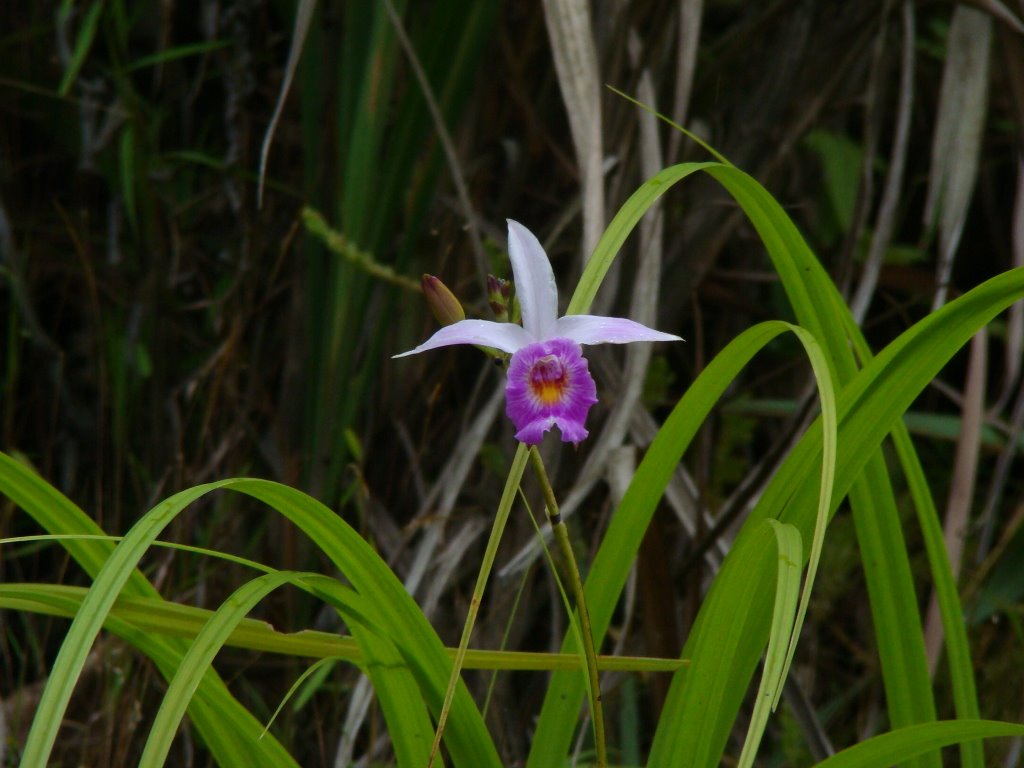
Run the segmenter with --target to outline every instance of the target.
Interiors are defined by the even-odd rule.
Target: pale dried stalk
[[[944,535],[954,579],[960,570],[974,492],[980,448],[981,429],[984,421],[984,401],[987,360],[987,333],[984,328],[972,338],[967,381],[961,418],[961,433],[958,443],[944,525]],[[930,674],[934,675],[944,638],[937,597],[932,594],[925,625],[925,643]]]
[[[990,411],[993,416],[1002,412],[1013,395],[1016,382],[1021,372],[1022,360],[1024,356],[1024,301],[1017,301],[1008,309],[1006,337],[1004,348],[1004,375],[1001,391]],[[1012,224],[1011,253],[1011,267],[1024,267],[1024,157],[1018,163],[1018,176]]]
[[[686,127],[696,66],[703,6],[703,0],[679,0],[679,20],[673,112],[672,119],[679,125]],[[672,163],[676,160],[683,134],[674,130],[670,135],[666,156]]]
[[[1024,381],[1022,379],[1006,435],[1006,442],[997,459],[980,519],[984,523],[976,555],[976,563],[981,564],[988,558],[997,523],[997,511],[1003,497],[1012,464],[1019,451],[1019,443],[1024,432]],[[1005,530],[1001,535],[1006,536]]]
[[[544,0],[543,6],[557,77],[565,105],[581,176],[583,219],[583,263],[589,260],[604,229],[604,194],[602,168],[603,141],[597,52],[593,36],[589,3],[578,0]]]
[[[271,119],[264,136],[261,148],[258,178],[257,207],[262,207],[264,185],[267,161],[271,143],[298,65],[316,5],[316,0],[299,0],[297,7],[290,48],[285,68],[285,73]]]
[[[851,303],[851,311],[856,322],[861,325],[870,305],[876,286],[883,258],[891,242],[895,221],[895,216],[900,199],[907,153],[913,93],[915,29],[913,2],[904,0],[902,7],[903,29],[899,92],[896,123],[889,161],[889,169],[879,207],[868,253],[864,265],[860,282]]]
[[[932,151],[931,171],[925,210],[925,225],[930,226],[937,221],[939,229],[939,255],[936,271],[936,291],[933,302],[933,310],[942,306],[946,300],[955,252],[959,243],[976,181],[987,103],[992,22],[988,15],[963,5],[958,5],[954,12],[947,43],[947,55],[940,94],[940,100]]]

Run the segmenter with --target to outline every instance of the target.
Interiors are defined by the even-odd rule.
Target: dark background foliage
[[[122,533],[154,502],[185,486],[236,475],[271,477],[311,492],[363,531],[404,578],[433,524],[449,531],[420,592],[443,639],[455,643],[478,556],[513,444],[500,416],[488,427],[480,457],[458,482],[455,506],[439,523],[429,489],[452,466],[456,443],[501,381],[471,348],[392,362],[435,327],[420,296],[347,259],[355,251],[405,277],[439,274],[475,316],[488,316],[479,268],[504,274],[504,218],[522,220],[546,243],[565,293],[579,274],[581,179],[541,3],[396,2],[453,142],[471,210],[467,211],[420,84],[383,4],[320,2],[269,155],[263,204],[256,205],[261,145],[284,79],[295,11],[293,2],[110,2],[0,3],[0,315],[3,319],[0,445],[31,463],[114,535]],[[644,71],[652,77],[656,108],[678,119],[763,183],[785,206],[842,288],[855,290],[895,158],[900,114],[910,122],[888,247],[863,327],[878,348],[928,312],[934,296],[944,222],[924,220],[929,189],[937,183],[932,138],[951,97],[942,89],[953,6],[937,3],[706,0],[691,94],[680,94],[679,14],[702,4],[643,1],[595,6],[594,29],[601,81],[636,96]],[[689,343],[655,351],[643,404],[659,417],[716,351],[746,326],[788,313],[756,235],[714,181],[697,175],[665,197],[659,328],[682,334]],[[1019,316],[995,325],[989,338],[986,428],[961,580],[971,614],[983,715],[1020,719],[1020,523],[1024,493],[1020,458],[999,472],[999,447],[1020,439]],[[955,141],[940,151],[974,188],[952,268],[951,295],[1011,266],[1024,250],[1020,185],[1024,92],[1020,5],[977,3],[995,17],[979,148]],[[686,462],[695,500],[711,517],[743,508],[799,423],[810,376],[797,347],[780,342],[737,382]],[[871,731],[883,707],[852,530],[841,514],[832,530],[798,677],[839,745]],[[146,662],[107,639],[85,678],[59,750],[65,763],[116,765],[132,763],[163,683]],[[676,656],[706,578],[696,555],[708,541],[688,536],[668,509],[658,515],[639,563],[629,653]],[[282,568],[326,567],[289,527],[234,498],[198,504],[168,532],[175,540],[244,554]],[[15,746],[67,623],[10,612],[2,615],[0,693]],[[914,408],[918,441],[940,510],[950,494],[965,375],[973,364],[965,352]],[[303,765],[332,762],[355,673],[338,667],[297,715],[287,708],[278,728]],[[619,95],[601,91],[607,216],[644,180],[637,108]],[[232,568],[162,551],[145,564],[168,598],[215,606],[242,576]],[[232,651],[221,656],[234,691],[266,718],[304,666]],[[493,730],[510,762],[522,756],[543,689],[543,675],[514,675],[500,679]],[[549,649],[561,633],[560,605],[543,566],[529,572],[508,641],[510,647]],[[0,549],[0,578],[9,581],[86,582],[55,546]],[[657,679],[612,685],[611,706],[642,746],[665,689]],[[287,592],[259,609],[281,629],[338,628],[317,606]],[[585,560],[611,507],[601,482],[587,492],[573,531]],[[593,353],[603,401],[590,416],[598,435],[621,390],[619,351]],[[487,606],[479,643],[499,645],[519,582],[509,576]],[[347,241],[344,254],[330,250],[303,225],[302,207],[316,208]],[[699,147],[662,124],[661,165],[707,157]],[[773,736],[778,761],[805,761],[794,721],[784,714]],[[607,304],[626,315],[637,247],[633,237]],[[558,487],[569,493],[591,447],[556,457]],[[902,40],[912,10],[913,101],[901,103]],[[2,505],[0,537],[37,532],[14,508]],[[503,562],[534,535],[522,518],[510,526]],[[185,731],[175,760],[204,762],[204,753]],[[371,726],[357,748],[376,755]]]

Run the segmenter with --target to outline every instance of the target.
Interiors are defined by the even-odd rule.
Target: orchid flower
[[[677,336],[657,331],[628,319],[588,315],[557,316],[558,297],[554,275],[549,259],[536,237],[521,224],[508,219],[508,248],[516,293],[521,309],[522,326],[513,323],[466,319],[441,328],[428,340],[414,349],[396,356],[402,357],[449,345],[470,344],[496,348],[512,355],[508,368],[506,390],[506,413],[516,428],[516,439],[529,445],[537,445],[552,426],[558,426],[563,441],[577,444],[587,437],[586,418],[591,406],[597,402],[596,387],[581,349],[582,344],[683,340]]]

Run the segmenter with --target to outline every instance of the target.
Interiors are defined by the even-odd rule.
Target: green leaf
[[[231,41],[225,40],[212,40],[196,43],[192,43],[161,50],[156,53],[136,59],[125,68],[125,73],[152,66],[161,65],[180,59],[212,52],[223,49],[231,45]]]
[[[757,182],[733,167],[705,163],[701,168],[724,184],[749,215],[771,256],[802,326],[822,343],[836,382],[858,381],[865,390],[846,387],[841,393],[839,455],[833,510],[870,461],[884,471],[856,493],[855,514],[864,518],[861,548],[875,584],[872,607],[882,620],[900,606],[912,606],[878,636],[892,722],[931,721],[935,713],[918,621],[906,627],[906,616],[917,615],[913,588],[889,482],[876,451],[886,433],[893,431],[907,473],[920,470],[915,454],[901,448],[904,432],[900,417],[916,395],[975,330],[1024,293],[1024,272],[1011,272],[971,292],[952,310],[919,324],[889,348],[869,374],[859,374],[849,346],[851,337],[858,354],[865,361],[871,357],[838,292],[781,208]],[[703,402],[709,394],[721,392],[752,352],[739,364],[715,360],[687,392],[650,447],[594,561],[587,587],[596,637],[602,637],[640,540],[669,475],[711,404]],[[767,609],[757,619],[729,668],[730,677],[716,683],[733,690],[720,710],[679,708],[679,695],[689,674],[685,667],[677,673],[651,756],[652,765],[716,765],[747,685],[769,634]],[[804,537],[811,533],[813,494],[821,489],[813,470],[822,452],[820,425],[813,426],[768,489],[749,525],[771,515],[796,526]],[[945,554],[928,531],[937,525],[929,516],[930,497],[917,503],[947,632],[957,711],[963,718],[978,710],[964,628],[954,607],[958,603]],[[530,755],[530,765],[542,765],[554,755],[565,755],[582,688],[565,674],[553,675]],[[633,196],[616,218],[620,230],[606,233],[570,307],[584,312],[611,258],[647,204],[662,192],[660,183]],[[658,174],[659,182],[679,180],[698,168],[687,164]],[[770,600],[756,574],[762,572],[743,561],[747,582],[762,593],[763,606]],[[982,766],[981,751],[969,745],[963,753],[964,764]],[[729,358],[754,338],[745,334],[722,353]],[[719,652],[709,644],[704,655],[693,654],[694,669]],[[695,739],[710,738],[714,747],[695,754]],[[716,594],[714,585],[701,611],[710,610]],[[679,410],[683,407],[695,420],[687,425]],[[712,382],[704,375],[713,372],[725,380]],[[696,627],[684,655],[693,648]],[[857,401],[866,395],[871,405]]]
[[[56,534],[83,535],[97,537],[93,539],[70,539],[65,544],[65,548],[86,572],[95,577],[114,548],[97,525],[69,500],[22,463],[0,452],[0,491],[34,518],[44,529]],[[189,713],[194,724],[215,757],[221,765],[295,766],[294,762],[276,739],[271,736],[260,740],[262,725],[235,700],[218,676],[206,676]],[[131,624],[114,619],[108,627],[127,639],[151,659],[166,678],[170,678],[184,653],[184,645],[180,640],[137,631]],[[124,587],[124,595],[161,600],[157,592],[141,573],[133,570]]]
[[[266,622],[244,618],[233,630],[225,643],[229,646],[262,652],[363,664],[362,651],[352,638],[313,630],[291,633],[277,632]],[[110,617],[149,636],[156,635],[193,640],[212,615],[211,610],[164,601],[160,598],[127,597],[122,594],[111,609]],[[0,609],[25,611],[71,619],[75,616],[87,592],[87,588],[48,584],[0,583]],[[566,654],[468,649],[464,663],[466,669],[523,671],[578,670],[581,662],[577,654]],[[680,660],[629,656],[602,656],[597,660],[601,671],[635,672],[671,672],[683,665]],[[454,658],[457,649],[447,648],[448,655]],[[13,540],[0,540],[0,545]],[[113,631],[108,623],[104,628]]]
[[[746,687],[768,634],[767,560],[751,554],[749,540],[756,539],[762,519],[773,516],[807,533],[812,526],[811,511],[819,486],[811,471],[820,456],[820,422],[805,435],[775,477],[751,518],[744,526],[704,602],[684,653],[690,652],[691,666],[676,673],[651,754],[652,765],[716,765]],[[945,358],[1002,308],[1024,295],[1024,270],[1000,276],[972,291],[907,331],[870,363],[839,396],[839,461],[837,467],[835,505],[857,479],[878,445],[916,395],[938,371]],[[743,611],[750,597],[736,593],[735,584],[746,583],[745,592],[755,592],[762,610],[744,623],[743,641],[736,645],[735,654],[724,660],[720,644],[708,641],[707,616],[727,615],[730,608]],[[708,663],[723,665],[727,671],[716,683],[730,700],[717,711],[700,705],[699,692],[691,689],[690,672]],[[905,617],[895,627],[906,630]]]
[[[98,24],[104,7],[102,0],[98,0],[88,8],[79,31],[71,57],[57,90],[58,95],[62,97],[67,95],[87,57],[95,38]],[[70,13],[71,3],[67,3],[61,7],[61,16],[66,17],[67,13]]]
[[[164,696],[150,731],[139,766],[158,768],[165,763],[173,740],[185,712],[202,679],[210,670],[214,658],[233,628],[262,598],[276,587],[291,581],[292,575],[287,573],[270,573],[253,579],[235,592],[210,618],[206,625],[198,634],[183,658]]]
[[[913,758],[954,744],[996,737],[1024,736],[1024,725],[986,720],[957,720],[953,721],[940,721],[907,727],[871,738],[847,749],[817,764],[816,768],[882,768],[899,764]]]
[[[803,560],[801,536],[795,527],[770,519],[765,521],[774,537],[777,556],[775,579],[776,588],[773,604],[772,624],[762,676],[739,762],[740,768],[752,766],[770,713],[775,708],[788,670],[789,662],[787,650],[799,632],[799,623],[795,620],[800,592],[800,576]],[[728,628],[728,621],[722,621],[721,628]]]
[[[656,201],[676,183],[697,171],[717,167],[716,163],[684,163],[667,168],[646,181],[632,194],[609,224],[582,274],[567,308],[566,314],[585,314],[589,309],[604,278],[626,239],[643,216]]]
[[[755,354],[780,334],[793,327],[778,320],[757,325],[741,334],[714,358],[677,403],[644,456],[626,493],[612,517],[609,528],[591,565],[585,587],[596,644],[604,637],[644,535],[672,474],[697,431],[724,391]],[[567,754],[584,689],[578,673],[555,672],[549,685],[532,743],[528,765],[545,768],[557,757]],[[563,653],[576,646],[568,636],[563,643]]]
[[[323,505],[296,490],[265,481],[239,479],[209,484],[184,491],[157,505],[136,524],[101,567],[76,616],[55,661],[49,683],[43,693],[24,751],[25,764],[45,764],[83,663],[122,586],[139,583],[135,565],[160,532],[188,503],[217,488],[238,490],[265,502],[300,526],[349,579],[373,612],[366,619],[374,626],[386,628],[386,634],[394,640],[433,714],[438,714],[452,664],[437,635],[389,568],[360,536]],[[294,764],[273,739],[258,740],[261,729],[248,712],[232,707],[233,700],[216,698],[221,707],[214,718],[204,719],[211,695],[201,687],[197,697],[197,724],[221,761],[230,765],[241,759],[248,765]],[[464,684],[457,689],[445,742],[455,763],[468,765],[500,765],[495,749]],[[0,489],[27,508],[17,480],[32,479],[27,484],[31,492],[60,496],[0,453]],[[168,676],[177,668],[179,656],[135,633],[134,639]],[[69,549],[78,549],[106,542],[68,542]],[[252,744],[241,752],[236,748],[239,743]],[[235,726],[225,730],[225,721]]]

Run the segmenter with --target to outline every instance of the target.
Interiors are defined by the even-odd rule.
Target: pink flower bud
[[[456,297],[440,279],[432,275],[424,274],[421,280],[421,287],[428,305],[438,322],[444,327],[465,319],[465,311]]]
[[[488,274],[487,279],[487,286],[489,303],[497,321],[506,323],[509,319],[509,301],[511,284],[509,280],[504,279]]]

